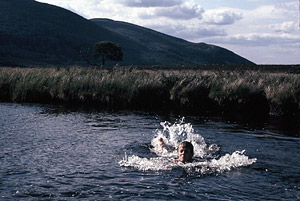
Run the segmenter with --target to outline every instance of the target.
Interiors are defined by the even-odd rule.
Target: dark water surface
[[[236,168],[219,174],[191,175],[179,168],[168,171],[141,171],[137,169],[121,167],[118,162],[123,159],[125,152],[129,155],[135,154],[141,157],[153,157],[153,153],[149,151],[151,141],[156,133],[156,129],[160,129],[160,122],[167,121],[174,122],[177,117],[163,116],[142,112],[97,112],[62,110],[58,107],[45,105],[40,105],[0,103],[0,200],[129,200],[300,200],[300,138],[286,136],[278,132],[263,130],[251,130],[237,124],[226,123],[219,121],[204,121],[196,117],[186,117],[185,122],[191,123],[196,133],[200,133],[207,143],[216,144],[221,148],[221,155],[239,150],[246,150],[247,156],[258,159],[255,163],[249,166]]]

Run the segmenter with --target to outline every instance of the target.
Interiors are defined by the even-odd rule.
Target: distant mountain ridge
[[[194,43],[178,38],[171,36],[146,28],[136,25],[124,22],[119,21],[115,21],[108,19],[92,19],[90,20],[103,28],[105,28],[113,32],[121,35],[144,46],[143,56],[146,61],[149,57],[159,63],[170,63],[179,65],[183,65],[188,64],[188,65],[211,64],[253,64],[253,63],[237,55],[230,51],[220,47],[203,43]],[[164,55],[159,54],[158,58],[154,58],[147,54],[151,54],[155,53],[161,53]]]
[[[55,6],[30,0],[0,0],[0,65],[23,66],[72,65],[84,65],[85,63],[79,52],[90,47],[96,42],[105,40],[120,44],[122,46],[124,57],[120,65],[196,65],[211,64],[250,65],[254,63],[230,51],[220,47],[203,43],[193,43],[133,24],[105,19],[94,19],[88,20],[68,10]]]

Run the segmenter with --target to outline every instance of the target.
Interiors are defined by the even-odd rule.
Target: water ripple
[[[191,174],[182,167],[178,167],[165,171],[141,171],[135,168],[128,168],[120,167],[118,162],[124,158],[126,152],[128,156],[136,155],[140,158],[151,158],[157,155],[151,151],[151,141],[160,127],[160,122],[178,118],[171,115],[161,116],[145,112],[87,112],[62,110],[50,105],[0,103],[0,200],[136,200],[263,200],[300,200],[300,168],[298,160],[300,152],[299,138],[291,137],[265,130],[252,130],[237,124],[227,123],[219,121],[199,121],[193,116],[193,129],[204,138],[207,145],[215,144],[220,147],[219,152],[207,159],[209,160],[229,154],[230,157],[236,150],[246,150],[245,155],[251,158],[257,158],[257,162],[245,168],[236,168],[220,173],[203,175]]]

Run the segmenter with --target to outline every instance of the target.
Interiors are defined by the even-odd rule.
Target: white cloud
[[[290,21],[286,21],[288,22],[278,23],[268,26],[276,32],[293,33],[291,32],[299,31],[299,26],[296,22]]]
[[[298,20],[299,16],[299,10],[298,12],[299,5],[294,1],[295,2],[290,2],[277,4],[269,5],[263,5],[252,10],[248,11],[245,12],[244,17],[249,19],[249,22],[251,18],[251,23],[255,24],[259,23],[263,23],[264,25],[276,22]]]
[[[181,4],[181,0],[121,0],[120,3],[126,6],[131,7],[169,7]]]
[[[209,24],[222,25],[227,25],[232,24],[241,19],[242,19],[242,13],[231,11],[233,10],[226,10],[220,9],[222,10],[210,10],[205,12],[203,16],[204,23],[205,22]]]
[[[284,3],[267,5],[262,5],[251,10],[234,10],[235,12],[242,13],[243,18],[237,21],[233,24],[229,26],[222,26],[228,35],[220,37],[219,36],[215,36],[201,39],[206,42],[222,46],[228,48],[245,57],[257,63],[268,63],[272,64],[277,63],[283,64],[300,63],[300,38],[298,22],[299,17],[298,8],[299,5],[295,2],[288,2]],[[205,19],[205,14],[203,19]]]
[[[294,0],[295,1],[292,1],[288,2],[288,1],[284,3],[275,4],[274,7],[275,12],[276,10],[279,11],[278,14],[285,14],[289,16],[292,15],[296,15],[294,14],[298,15],[299,2],[298,2]]]
[[[177,19],[183,19],[187,20],[195,18],[201,19],[202,18],[202,14],[204,11],[202,7],[198,5],[192,4],[182,4],[171,7],[165,8],[150,8],[141,12],[140,11],[139,17],[148,19],[151,18],[160,17],[164,17],[176,20]]]
[[[247,47],[248,46],[254,46],[258,47],[259,46],[263,46],[265,47],[277,44],[278,45],[286,45],[286,47],[291,47],[300,42],[300,36],[288,34],[282,33],[284,34],[270,34],[266,33],[262,34],[252,33],[248,33],[250,34],[243,34],[229,35],[222,37],[212,37],[206,40],[212,43],[223,44],[227,44],[243,46]]]

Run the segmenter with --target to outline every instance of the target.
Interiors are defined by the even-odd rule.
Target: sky
[[[300,64],[300,12],[300,0],[38,0],[38,1],[63,7],[88,19],[97,18],[108,18],[114,20],[127,22],[150,28],[163,33],[197,43],[203,42],[223,47],[257,64]]]

